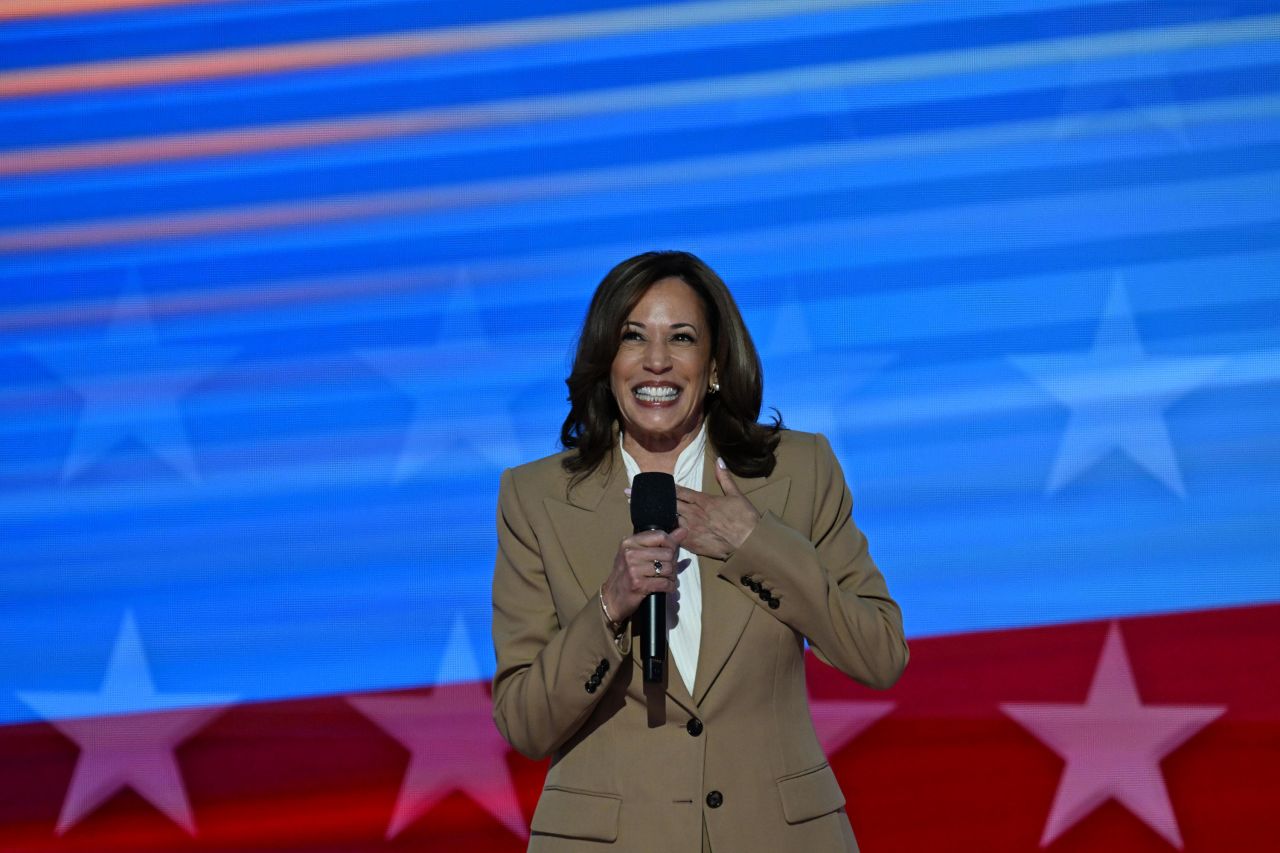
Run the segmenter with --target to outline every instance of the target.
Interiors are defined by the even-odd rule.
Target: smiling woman
[[[674,471],[674,453],[684,450],[701,428],[704,398],[716,382],[708,327],[700,298],[683,280],[671,276],[652,285],[632,311],[623,326],[620,343],[610,371],[611,388],[619,410],[623,431],[623,444],[645,470]]]
[[[578,452],[564,457],[563,464],[577,481],[608,461],[621,426],[627,450],[660,453],[683,450],[706,419],[710,440],[735,474],[748,477],[767,476],[772,470],[782,420],[767,426],[757,422],[763,396],[763,379],[758,353],[729,290],[717,274],[696,256],[683,252],[649,252],[621,262],[606,275],[595,292],[581,334],[572,372],[568,379],[570,410],[561,429],[561,444]],[[676,400],[668,408],[664,392],[659,387],[677,388]],[[696,383],[690,362],[693,355],[702,362]],[[646,384],[656,390],[636,393],[638,387]],[[668,364],[644,360],[670,358]],[[668,465],[651,470],[673,470]]]
[[[825,438],[757,423],[763,391],[759,358],[728,287],[702,260],[683,252],[652,252],[624,261],[607,274],[593,295],[568,383],[571,407],[561,432],[566,452],[505,471],[500,489],[492,622],[497,664],[493,693],[495,722],[505,738],[526,756],[554,758],[531,825],[530,851],[599,851],[603,841],[616,851],[857,850],[840,787],[823,754],[809,712],[803,659],[806,639],[821,659],[865,685],[887,688],[908,662],[901,615],[850,516],[850,492]],[[643,683],[627,624],[643,600],[653,593],[666,593],[670,659],[661,671],[678,675],[656,684]],[[626,489],[635,475],[668,471],[675,479],[679,527],[632,534]]]

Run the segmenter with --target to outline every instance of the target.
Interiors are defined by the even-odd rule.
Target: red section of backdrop
[[[508,751],[499,763],[464,741],[469,732],[498,737],[475,720],[477,683],[393,694],[434,700],[421,703],[420,733],[409,747],[343,697],[232,706],[171,751],[196,830],[194,836],[126,781],[130,768],[97,781],[116,789],[58,834],[59,815],[65,811],[82,748],[49,723],[0,727],[0,850],[11,851],[389,851],[522,851],[525,842],[506,825],[517,811],[528,824],[546,768]],[[919,640],[912,643],[912,662],[900,684],[886,693],[864,690],[815,660],[809,662],[813,699],[891,701],[895,707],[835,751],[831,760],[846,792],[854,828],[865,851],[1039,850],[1064,774],[1065,760],[1001,706],[1086,706],[1112,623],[1100,622]],[[1116,625],[1142,709],[1222,709],[1177,738],[1157,767],[1185,850],[1278,850],[1280,840],[1280,605],[1120,620]],[[1168,851],[1175,846],[1132,809],[1114,799],[1081,808],[1043,849],[1054,851]],[[476,754],[474,771],[461,776],[430,771],[432,754],[457,756],[460,749]],[[402,812],[402,827],[392,830],[395,812]]]
[[[898,702],[893,713],[831,759],[848,797],[850,816],[862,847],[868,851],[1036,851],[1040,843],[1065,765],[1051,749],[999,709],[1000,703],[1083,703],[1102,653],[1109,623],[1099,622],[921,640],[912,644],[912,660],[902,681],[885,695],[850,687],[839,674],[813,660],[809,672],[812,696],[887,695]],[[1143,705],[1226,706],[1224,713],[1169,753],[1160,765],[1186,851],[1280,850],[1280,668],[1280,607],[1267,606],[1123,620],[1118,622]],[[1176,849],[1130,811],[1111,798],[1042,849],[1053,851],[1167,851]]]

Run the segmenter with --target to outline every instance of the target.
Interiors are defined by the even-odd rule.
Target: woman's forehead
[[[648,288],[628,314],[626,322],[644,324],[653,323],[671,325],[686,323],[701,325],[705,319],[705,311],[700,297],[694,289],[680,278],[668,277],[658,281]]]

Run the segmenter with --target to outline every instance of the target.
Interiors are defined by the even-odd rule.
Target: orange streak
[[[33,332],[93,328],[118,319],[198,317],[275,309],[296,305],[312,305],[414,292],[440,292],[457,285],[460,269],[457,265],[416,267],[334,276],[260,280],[234,288],[197,290],[149,295],[145,302],[121,303],[116,297],[0,311],[0,332]],[[552,271],[576,269],[569,263],[541,258],[537,260],[509,260],[466,265],[467,280],[474,285],[497,284],[534,277]],[[220,288],[218,283],[207,283],[201,287]]]
[[[467,122],[458,117],[450,118],[435,112],[420,111],[364,119],[300,123],[247,129],[241,128],[200,133],[170,135],[137,140],[131,139],[51,147],[0,154],[0,175],[21,175],[73,169],[81,169],[299,148],[364,140],[466,126]]]
[[[9,20],[48,17],[88,13],[121,11],[130,9],[195,4],[208,0],[11,0],[0,4],[0,20]]]
[[[117,88],[137,85],[194,81],[332,67],[522,45],[549,43],[619,34],[660,31],[676,27],[763,19],[787,13],[785,4],[744,5],[738,0],[705,0],[662,7],[598,11],[366,36],[318,40],[137,58],[128,58],[0,72],[0,98]],[[22,9],[40,9],[39,0],[25,0]],[[105,6],[107,0],[78,0]],[[187,2],[191,0],[149,0],[153,2]],[[829,0],[839,6],[842,0]]]
[[[82,92],[159,83],[175,83],[359,64],[424,55],[456,52],[503,40],[501,33],[465,35],[457,32],[437,31],[311,42],[78,64],[0,73],[0,98]]]
[[[293,225],[312,224],[408,213],[442,207],[451,203],[449,198],[434,190],[413,191],[274,204],[197,213],[176,213],[159,216],[73,224],[6,232],[0,232],[0,254],[68,248],[76,248],[149,239],[168,239],[261,229],[277,229]],[[473,204],[478,200],[492,200],[493,193],[488,193],[489,198],[469,199]]]
[[[607,10],[378,35],[310,41],[26,69],[0,73],[0,99],[74,91],[90,91],[148,84],[183,82],[350,65],[421,56],[666,30],[671,28],[768,19],[789,13],[787,3],[745,3],[740,0],[705,0],[638,9]],[[183,2],[192,0],[69,0],[66,7],[103,8]],[[21,0],[14,14],[45,11],[40,0]],[[828,0],[824,5],[834,8],[869,0]]]

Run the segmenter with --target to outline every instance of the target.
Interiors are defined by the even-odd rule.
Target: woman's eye
[[[626,341],[629,340],[642,340],[641,335],[637,332],[633,330],[623,331],[622,340]]]
[[[673,340],[684,342],[694,342],[694,338],[690,335],[686,333],[678,333],[677,335],[673,336]]]

